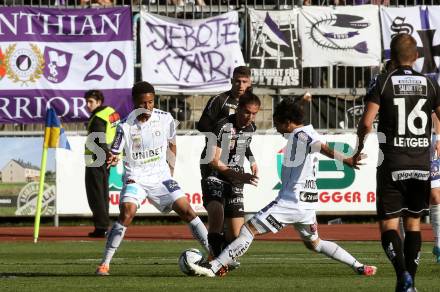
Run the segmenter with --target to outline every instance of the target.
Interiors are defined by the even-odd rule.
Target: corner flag
[[[48,107],[46,115],[46,120],[44,136],[43,149],[41,162],[39,188],[35,217],[34,230],[34,243],[36,243],[38,239],[42,204],[42,200],[44,188],[44,184],[46,168],[47,156],[48,148],[64,148],[70,150],[70,146],[63,128],[62,128],[60,120],[56,114],[55,110]]]

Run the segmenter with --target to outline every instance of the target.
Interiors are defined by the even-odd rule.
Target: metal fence
[[[356,126],[356,120],[362,112],[362,97],[370,80],[381,69],[378,67],[361,67],[333,66],[314,68],[302,68],[301,88],[283,89],[254,88],[254,93],[260,96],[263,102],[262,108],[257,117],[257,127],[262,130],[272,128],[272,106],[285,96],[300,96],[308,90],[313,96],[312,102],[307,109],[307,121],[313,124],[315,128],[326,131],[340,131],[353,130]],[[136,50],[135,80],[141,80],[140,63],[140,54],[138,33],[139,11],[145,9],[152,13],[178,18],[197,19],[213,16],[233,10],[237,10],[240,14],[241,34],[240,38],[244,58],[248,63],[249,34],[246,30],[249,22],[248,8],[267,10],[287,10],[304,5],[347,5],[363,3],[382,4],[395,6],[432,5],[439,4],[440,0],[417,1],[359,0],[261,0],[0,0],[0,5],[11,6],[29,5],[39,7],[51,7],[74,8],[131,5],[134,17]],[[184,131],[194,130],[209,96],[202,96],[196,93],[187,95],[181,95],[173,93],[162,93],[158,95],[157,107],[172,113],[176,119],[180,121],[179,130]],[[3,133],[28,132],[39,132],[43,131],[43,125],[37,124],[26,125],[13,124],[9,125],[0,125],[0,129]],[[81,123],[64,125],[68,131],[83,132],[86,126]]]

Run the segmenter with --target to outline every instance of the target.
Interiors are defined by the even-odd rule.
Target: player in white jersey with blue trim
[[[110,166],[118,162],[120,153],[124,153],[124,169],[123,188],[120,196],[120,215],[109,233],[103,258],[100,265],[96,271],[96,275],[108,275],[110,262],[121,242],[128,226],[134,217],[143,200],[148,199],[162,214],[174,210],[189,226],[195,239],[209,252],[206,227],[191,207],[185,195],[177,183],[172,177],[176,152],[176,135],[174,119],[169,113],[154,108],[154,100],[155,92],[153,86],[146,82],[139,82],[134,85],[132,90],[133,102],[136,110],[131,113],[128,118],[119,125],[107,161]]]
[[[432,143],[431,169],[430,178],[431,182],[430,205],[430,212],[431,222],[435,240],[433,249],[433,253],[435,257],[436,262],[440,264],[440,122],[435,114],[433,114],[432,119],[434,127],[435,134]]]
[[[306,247],[350,266],[356,273],[370,277],[376,273],[376,267],[364,265],[358,261],[351,255],[336,243],[320,239],[318,235],[315,209],[318,202],[318,191],[316,185],[316,168],[318,160],[317,153],[319,152],[331,158],[337,159],[351,166],[355,165],[352,158],[346,158],[330,149],[327,145],[322,143],[319,135],[311,125],[303,126],[304,111],[300,104],[287,98],[275,107],[273,119],[278,132],[284,135],[288,141],[283,162],[281,179],[282,186],[276,199],[270,203],[249,220],[241,229],[240,234],[231,244],[227,246],[219,256],[208,263],[192,264],[190,265],[197,274],[210,277],[221,276],[225,274],[228,265],[247,251],[255,236],[269,232],[276,233],[287,225],[292,225],[299,233]]]

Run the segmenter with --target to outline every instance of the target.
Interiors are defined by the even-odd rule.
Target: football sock
[[[349,253],[344,249],[337,244],[331,241],[319,240],[318,244],[315,248],[316,251],[325,255],[331,258],[348,265],[354,269],[355,269],[362,266],[364,266],[359,262]]]
[[[405,262],[407,270],[411,275],[414,281],[415,279],[415,275],[417,270],[420,257],[421,243],[421,231],[407,231],[406,236],[404,242],[404,252]]]
[[[205,225],[203,223],[200,218],[198,216],[188,223],[188,225],[194,238],[200,243],[207,253],[211,252],[210,251],[208,240],[208,232]]]
[[[406,268],[403,251],[402,250],[402,241],[397,231],[395,230],[389,230],[382,233],[381,238],[382,246],[387,256],[393,265],[397,276],[399,279],[406,270]]]
[[[224,237],[222,234],[218,233],[208,233],[207,237],[208,239],[209,245],[211,249],[212,255],[215,257],[219,256],[222,251],[224,241]]]
[[[227,266],[234,262],[235,259],[243,255],[249,248],[254,238],[252,232],[244,224],[241,228],[239,236],[232,242],[227,246],[225,248],[217,258],[210,262],[211,268],[215,273],[223,267],[221,266]]]
[[[116,221],[109,232],[106,244],[104,255],[101,264],[104,264],[109,265],[112,258],[117,249],[120,245],[123,238],[125,234],[127,227],[124,226],[117,221]]]
[[[399,228],[400,236],[403,240],[405,237],[404,221],[402,217],[401,216],[399,219]]]
[[[435,242],[435,246],[440,247],[440,205],[431,205],[430,209],[431,221],[434,234]]]

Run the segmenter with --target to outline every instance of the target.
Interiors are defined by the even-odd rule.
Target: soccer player
[[[377,199],[376,203],[380,229],[382,246],[387,256],[393,265],[397,276],[396,291],[414,291],[414,282],[420,255],[421,244],[420,217],[428,208],[430,188],[429,178],[430,174],[430,156],[431,114],[434,109],[438,117],[440,113],[440,89],[437,83],[413,70],[412,66],[418,57],[416,41],[408,34],[399,34],[392,39],[390,46],[394,70],[379,75],[369,89],[365,98],[365,109],[359,124],[357,133],[359,145],[355,157],[360,154],[364,146],[364,139],[371,130],[375,116],[379,113],[378,133],[384,133],[386,140],[378,145],[383,155],[383,162],[377,168]],[[399,226],[399,217],[403,217],[404,222],[405,236],[403,244],[398,232]]]
[[[232,236],[237,237],[240,229],[244,222],[243,188],[245,183],[256,184],[257,180],[257,176],[249,173],[245,173],[243,165],[244,163],[245,153],[250,153],[250,146],[252,135],[256,129],[254,121],[261,104],[260,99],[255,95],[247,91],[240,97],[236,113],[222,119],[218,122],[214,131],[216,138],[215,145],[208,142],[207,147],[212,147],[213,158],[204,169],[202,183],[204,196],[203,201],[210,217],[209,224],[210,231],[208,238],[214,256],[219,255],[223,246],[223,238],[220,234],[223,228],[223,216],[225,217],[229,227],[232,228]]]
[[[440,122],[434,113],[432,117],[435,133],[433,141],[432,157],[431,166],[431,183],[430,206],[430,212],[431,222],[435,239],[435,243],[433,249],[433,253],[435,257],[436,262],[440,264]]]
[[[147,198],[157,209],[164,213],[174,210],[189,226],[195,239],[209,252],[206,227],[190,206],[185,195],[177,183],[172,177],[176,152],[176,137],[175,124],[171,114],[154,108],[154,100],[155,92],[153,86],[146,82],[137,82],[132,89],[132,98],[136,110],[132,112],[128,118],[118,126],[116,136],[111,148],[107,163],[114,166],[117,162],[120,154],[124,151],[124,183],[120,199],[120,215],[109,233],[103,258],[100,265],[96,271],[96,275],[109,275],[109,263],[121,242],[128,226],[132,221],[142,201]],[[167,159],[167,151],[170,157]]]
[[[347,158],[332,150],[325,144],[321,142],[321,138],[311,125],[303,125],[304,113],[301,103],[295,102],[286,97],[282,102],[277,105],[274,112],[273,118],[277,131],[283,135],[288,140],[282,168],[281,180],[282,186],[276,199],[270,203],[242,226],[239,236],[230,244],[226,247],[218,257],[206,264],[202,263],[198,265],[190,264],[191,268],[199,275],[211,277],[222,276],[225,272],[225,268],[238,257],[242,256],[249,248],[255,236],[269,232],[276,233],[290,223],[299,233],[306,247],[348,265],[357,273],[361,275],[370,276],[376,274],[376,267],[364,265],[358,261],[344,249],[335,243],[320,239],[318,235],[315,209],[318,202],[318,193],[315,174],[318,160],[317,153],[319,152],[331,158],[335,158],[351,166],[357,165],[352,158]]]
[[[243,208],[243,202],[236,202],[239,204],[225,202],[225,196],[222,189],[217,189],[224,187],[219,185],[214,181],[209,178],[213,170],[206,156],[208,144],[208,137],[205,140],[205,147],[201,155],[201,162],[200,166],[202,179],[201,184],[203,195],[204,206],[208,214],[208,240],[212,250],[213,255],[217,256],[225,242],[233,240],[238,234],[244,222],[243,210],[237,213],[238,210]],[[240,99],[251,87],[251,73],[249,68],[245,66],[239,66],[234,69],[231,81],[232,85],[231,90],[212,97],[207,104],[198,123],[197,128],[200,132],[205,134],[214,133],[219,121],[223,121],[229,116],[235,113]],[[250,147],[246,147],[245,155],[250,163],[252,174],[258,176],[258,168],[251,151]],[[226,223],[227,229],[227,233],[223,235],[224,223]],[[256,128],[252,122],[252,127]],[[239,193],[242,191],[237,189]]]

